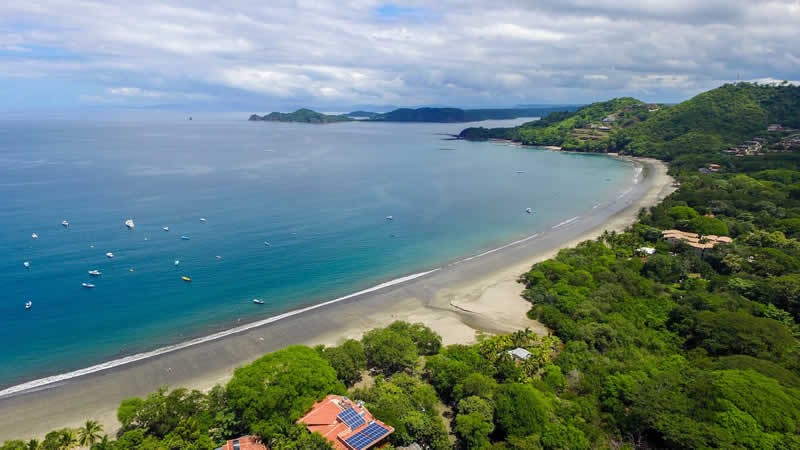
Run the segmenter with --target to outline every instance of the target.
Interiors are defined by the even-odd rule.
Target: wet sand
[[[605,230],[622,230],[634,222],[640,209],[656,205],[673,190],[666,166],[657,160],[637,159],[633,162],[644,167],[644,178],[625,196],[562,225],[545,229],[533,236],[478,256],[442,266],[433,272],[415,279],[327,305],[271,323],[217,339],[131,363],[10,395],[0,398],[0,440],[41,437],[52,429],[78,426],[88,419],[98,420],[112,437],[118,428],[116,410],[121,400],[136,396],[144,396],[161,386],[186,387],[204,390],[228,380],[236,367],[243,365],[266,353],[294,344],[336,344],[350,337],[359,337],[364,331],[399,320],[425,323],[441,334],[445,344],[475,342],[476,332],[505,333],[527,327],[544,334],[548,331],[541,324],[525,317],[531,305],[520,297],[522,286],[515,280],[533,264],[553,256],[558,250],[598,236]]]

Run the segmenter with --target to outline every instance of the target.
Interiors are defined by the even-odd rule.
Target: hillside
[[[489,120],[496,120],[513,119],[523,117],[541,117],[561,110],[574,111],[578,106],[560,106],[558,107],[518,108],[500,109],[470,109],[448,108],[419,108],[415,109],[401,108],[385,113],[376,115],[370,119],[376,121],[405,122],[427,122],[450,123],[467,122]]]
[[[341,115],[328,115],[304,108],[291,113],[287,113],[273,112],[263,116],[259,116],[255,114],[251,115],[248,120],[253,121],[266,121],[289,122],[314,123],[318,124],[351,121],[354,119]]]
[[[693,160],[699,154],[715,154],[730,146],[735,146],[760,134],[766,134],[767,124],[779,124],[793,128],[800,128],[800,87],[789,85],[761,85],[750,83],[739,83],[725,85],[673,106],[648,105],[631,98],[623,98],[589,105],[571,114],[553,114],[538,121],[511,128],[467,128],[460,133],[460,138],[476,140],[495,138],[508,139],[530,145],[548,145],[559,146],[566,150],[598,152],[615,152],[640,156],[650,156],[668,160]]]

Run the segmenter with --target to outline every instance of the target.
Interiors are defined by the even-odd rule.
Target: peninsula
[[[324,114],[308,109],[303,108],[290,113],[272,112],[263,116],[253,114],[249,117],[248,121],[262,121],[285,122],[290,122],[311,123],[320,124],[340,122],[346,122],[356,120],[343,115],[330,115]]]

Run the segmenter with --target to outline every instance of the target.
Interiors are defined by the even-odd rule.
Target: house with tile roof
[[[216,449],[217,450],[269,450],[257,437],[253,436],[247,436],[227,441],[225,445]]]
[[[298,419],[298,423],[304,423],[310,432],[318,432],[335,446],[336,450],[363,450],[385,444],[387,437],[395,431],[393,427],[389,426],[374,418],[364,406],[362,402],[356,402],[343,396],[335,395],[328,395],[325,399],[313,405],[306,415]]]

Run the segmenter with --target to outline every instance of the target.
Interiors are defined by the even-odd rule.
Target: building
[[[613,115],[609,115],[602,120],[602,122],[607,123],[611,123],[616,121],[616,116],[612,114]]]
[[[783,127],[779,124],[772,124],[768,125],[767,131],[771,132],[782,131],[783,129]]]
[[[652,255],[656,253],[656,249],[655,248],[647,247],[641,247],[635,250],[638,254],[647,255]]]
[[[719,244],[728,244],[732,243],[731,237],[710,235],[702,236],[695,233],[690,233],[677,230],[664,230],[662,233],[662,237],[667,241],[674,244],[683,242],[692,247],[699,256],[703,257],[707,251]]]
[[[362,450],[383,444],[388,437],[395,429],[375,419],[364,406],[362,402],[354,402],[346,397],[335,395],[328,395],[325,399],[313,405],[310,411],[298,420],[298,423],[304,423],[310,432],[318,432],[335,446],[339,450]]]
[[[720,170],[721,166],[718,164],[709,164],[708,169],[712,172],[717,172]]]
[[[610,128],[605,126],[601,126],[597,128],[598,131],[605,132],[609,132],[610,130]],[[604,121],[605,123],[605,120]]]
[[[232,440],[228,440],[226,444],[220,447],[215,450],[268,450],[268,447],[261,443],[256,436],[246,436],[236,439]]]
[[[513,358],[520,361],[524,361],[530,358],[532,355],[530,352],[520,347],[515,348],[506,352]]]

